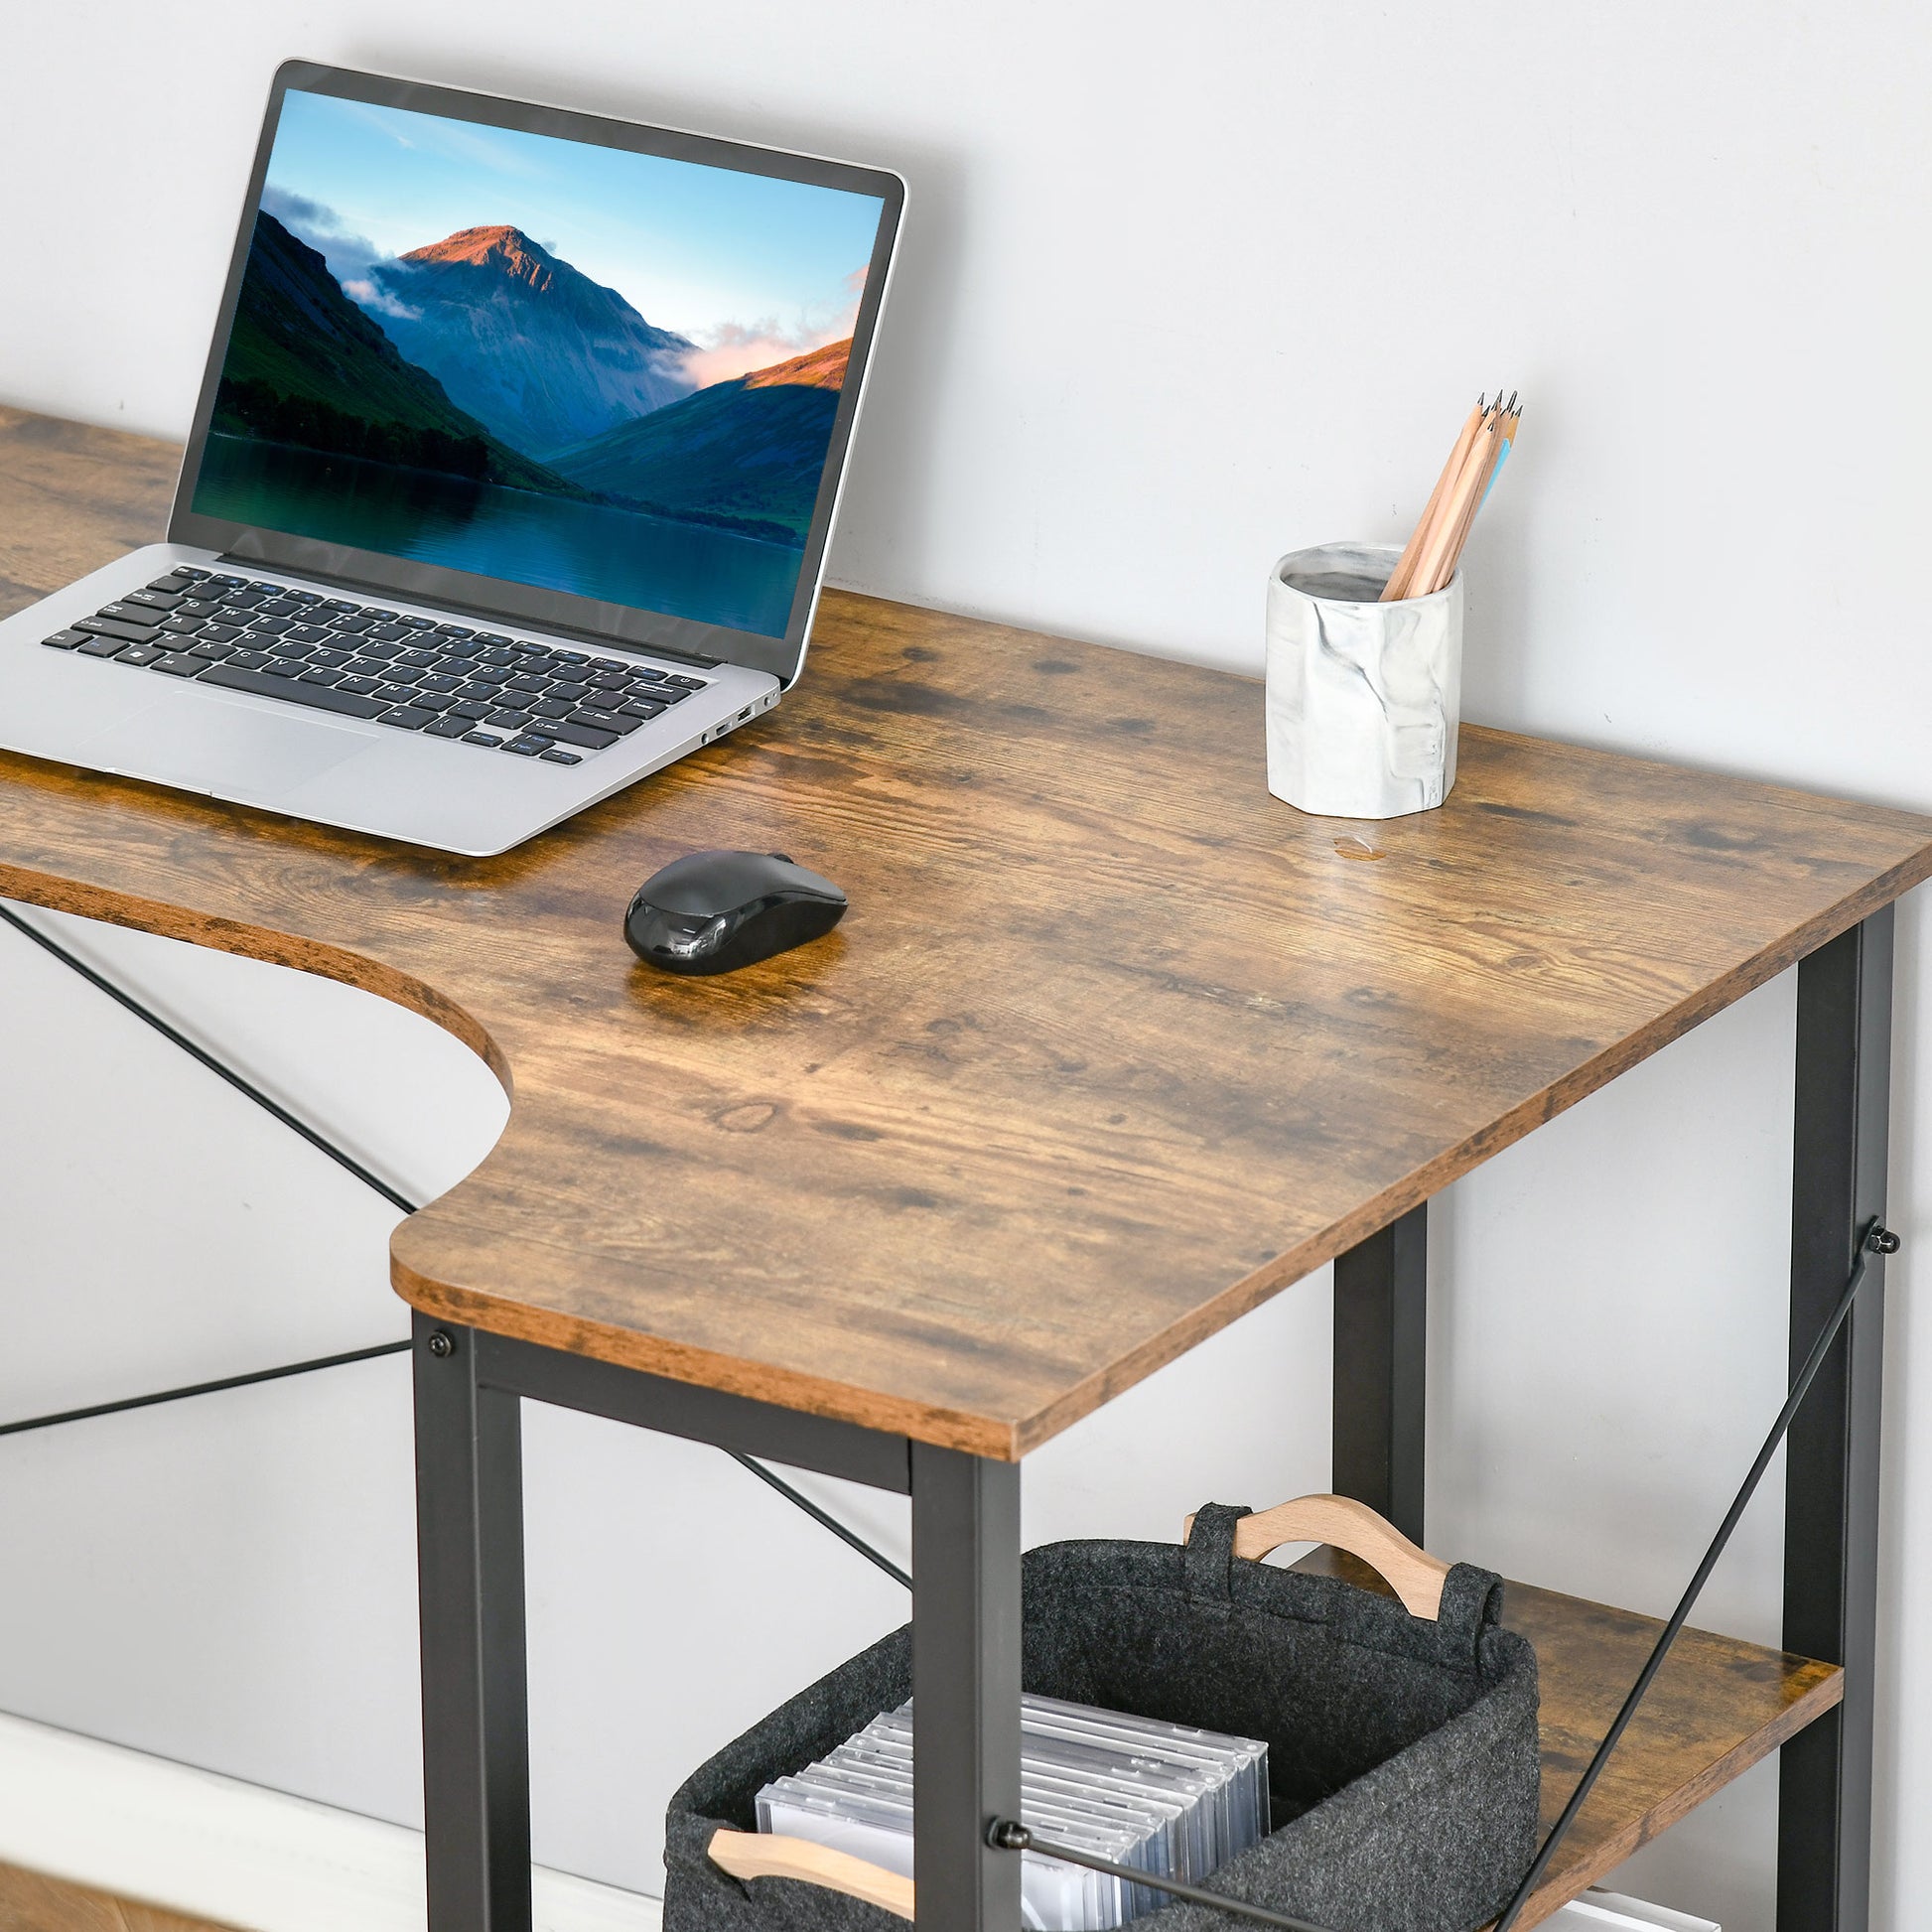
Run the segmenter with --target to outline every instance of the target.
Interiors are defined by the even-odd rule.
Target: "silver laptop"
[[[502,851],[766,712],[798,677],[905,191],[888,172],[310,65],[290,63],[277,74],[165,543],[145,547],[0,623],[0,747],[473,856]]]

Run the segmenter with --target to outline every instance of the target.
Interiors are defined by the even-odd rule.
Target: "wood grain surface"
[[[1682,1634],[1520,1919],[1525,1932],[1591,1885],[1603,1882],[1624,1860],[1842,1701],[1844,1672],[1838,1667],[1689,1627]],[[1529,1638],[1537,1652],[1541,1688],[1542,1830],[1549,1832],[1602,1739],[1663,1627],[1660,1620],[1513,1582],[1506,1589],[1504,1623]],[[1317,1550],[1294,1566],[1386,1592],[1388,1586],[1367,1566],[1338,1551]]]
[[[0,758],[0,894],[327,974],[414,1008],[484,1053],[514,1096],[506,1134],[478,1172],[395,1232],[393,1276],[408,1301],[446,1318],[1006,1459],[1029,1450],[1928,876],[1932,821],[1637,759],[1465,727],[1458,785],[1443,810],[1372,825],[1304,817],[1265,791],[1260,685],[1234,676],[858,597],[829,593],[798,692],[758,724],[498,860],[460,860],[10,756]],[[156,446],[0,411],[0,571],[14,605],[161,530],[173,454]],[[848,889],[853,911],[827,939],[731,977],[675,980],[635,964],[619,932],[629,893],[668,859],[703,846],[785,851]]]
[[[222,1928],[207,1921],[189,1919],[161,1909],[8,1865],[0,1865],[0,1932],[222,1932]]]

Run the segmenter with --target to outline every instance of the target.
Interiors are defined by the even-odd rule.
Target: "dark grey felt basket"
[[[1527,1641],[1499,1626],[1502,1583],[1491,1573],[1459,1565],[1449,1571],[1437,1621],[1412,1616],[1402,1603],[1334,1579],[1268,1567],[1233,1556],[1234,1523],[1249,1511],[1209,1505],[1185,1546],[1079,1540],[1039,1547],[1024,1557],[1024,1686],[1030,1692],[1268,1740],[1273,1835],[1214,1873],[1210,1888],[1341,1932],[1472,1932],[1505,1905],[1536,1851],[1540,1768],[1536,1656]],[[879,1906],[792,1877],[731,1878],[705,1856],[716,1830],[756,1831],[755,1794],[774,1777],[796,1772],[910,1696],[910,1627],[896,1632],[813,1685],[712,1758],[672,1797],[667,1818],[664,1932],[905,1932],[906,1921]],[[1142,1920],[1167,1932],[1237,1932],[1242,1921],[1208,1907],[1177,1902]]]

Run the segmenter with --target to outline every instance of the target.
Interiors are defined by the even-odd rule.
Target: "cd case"
[[[1196,1882],[1270,1833],[1266,1743],[1028,1694],[1022,1701],[1022,1818],[1039,1837],[1154,1876]],[[912,1704],[882,1715],[818,1762],[763,1786],[756,1799],[759,1830],[806,1839],[907,1876],[912,1875]],[[1030,1852],[1023,1857],[1023,1924],[1033,1932],[1105,1932],[1170,1902],[1159,1890]]]

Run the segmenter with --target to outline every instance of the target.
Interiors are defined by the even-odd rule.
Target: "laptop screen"
[[[196,515],[773,638],[785,636],[832,461],[848,357],[887,204],[860,192],[293,88],[284,93],[191,503]]]

